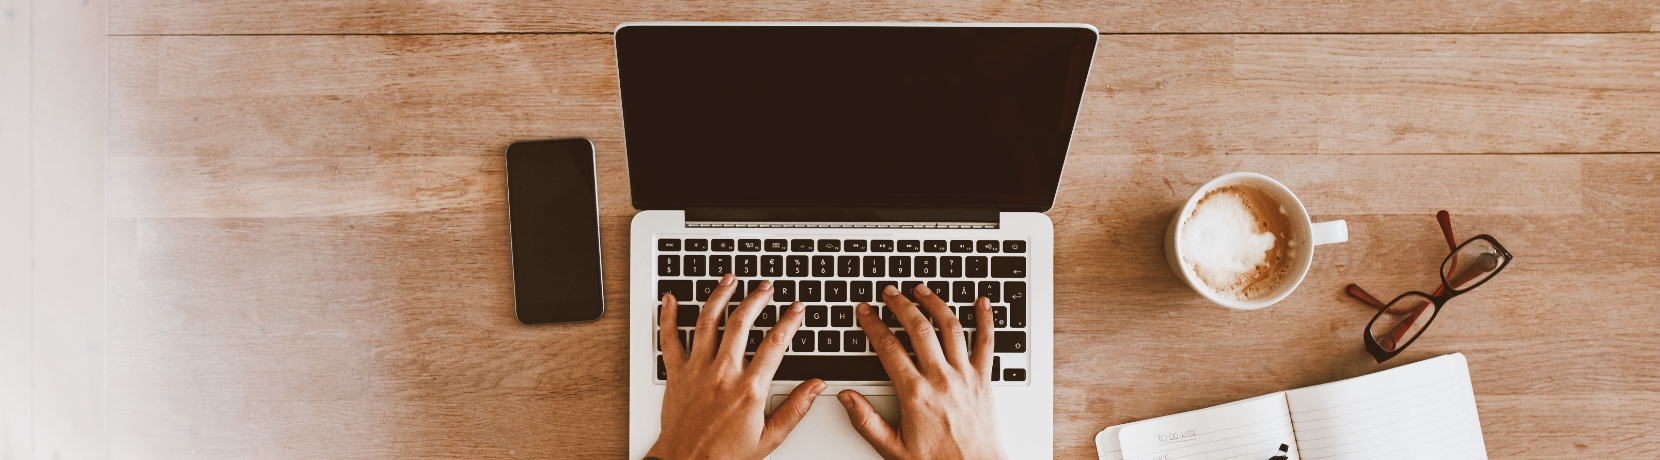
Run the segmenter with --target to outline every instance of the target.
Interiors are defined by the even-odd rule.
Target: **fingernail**
[[[845,393],[839,393],[837,399],[845,406],[850,406],[852,401],[850,396]]]
[[[897,288],[893,285],[886,285],[884,289],[884,295],[898,295]]]
[[[818,381],[812,389],[812,393],[817,394],[822,392],[826,388],[827,384],[822,381]]]
[[[791,304],[791,311],[798,312],[802,311],[804,309],[804,305],[798,302]]]
[[[733,274],[729,273],[722,277],[719,283],[722,286],[727,286],[733,284],[735,278]]]
[[[861,303],[857,305],[857,309],[860,314],[869,314],[872,307],[866,303]]]
[[[763,281],[760,285],[759,290],[770,290],[773,286],[772,281]]]
[[[933,291],[925,285],[917,285],[915,289],[917,295],[924,296],[934,296]]]

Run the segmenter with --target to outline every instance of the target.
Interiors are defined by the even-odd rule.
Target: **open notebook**
[[[1224,460],[1487,459],[1465,356],[1451,354],[1351,379],[1267,395],[1203,409],[1110,427],[1095,436],[1101,460]]]

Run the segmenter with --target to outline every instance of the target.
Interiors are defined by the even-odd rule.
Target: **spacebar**
[[[774,376],[774,380],[805,380],[816,378],[828,381],[886,381],[890,379],[877,355],[853,355],[847,356],[825,355],[785,355],[782,360]]]

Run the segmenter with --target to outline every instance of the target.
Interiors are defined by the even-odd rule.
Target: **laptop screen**
[[[684,209],[692,207],[994,207],[1003,211],[1045,211],[1052,205],[1096,42],[1096,32],[1088,27],[688,25],[640,25],[622,27],[615,35],[633,205],[639,209]]]

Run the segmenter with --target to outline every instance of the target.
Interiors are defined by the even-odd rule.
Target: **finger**
[[[778,367],[784,354],[788,349],[796,332],[801,325],[805,316],[803,303],[795,302],[788,307],[786,312],[780,315],[779,322],[769,333],[766,338],[758,348],[745,373],[754,378],[762,378],[770,382]]]
[[[988,297],[979,297],[973,306],[976,310],[976,331],[973,347],[973,355],[971,359],[974,365],[980,372],[982,379],[989,380],[991,376],[993,359],[992,352],[992,334],[994,334],[992,313]]]
[[[909,334],[911,343],[916,356],[919,370],[935,370],[946,364],[935,332],[935,328],[917,306],[901,295],[897,288],[890,285],[884,289],[883,296],[887,306]]]
[[[877,353],[884,368],[894,382],[898,383],[912,379],[918,375],[916,369],[904,348],[875,311],[868,303],[862,302],[856,306],[856,315],[860,325],[867,335],[867,341],[873,350]]]
[[[915,289],[914,295],[923,310],[933,317],[935,322],[941,333],[942,340],[940,344],[946,360],[953,367],[960,370],[969,369],[968,354],[961,332],[962,328],[959,321],[947,306],[944,301],[925,285],[918,285]]]
[[[741,362],[747,343],[749,331],[752,330],[753,323],[772,296],[772,285],[770,281],[763,281],[748,294],[733,311],[727,320],[724,342],[717,355],[717,359],[729,359],[735,362]]]
[[[660,310],[659,326],[660,332],[659,342],[665,363],[666,370],[672,374],[685,359],[684,346],[678,338],[678,330],[676,326],[677,302],[672,293],[664,295]]]
[[[826,385],[821,379],[811,379],[800,384],[791,393],[766,419],[760,441],[762,450],[769,452],[777,448],[808,412],[819,394],[825,389]]]
[[[704,361],[711,360],[716,346],[721,322],[726,305],[734,290],[734,276],[729,273],[723,277],[702,308],[696,323],[695,336],[706,339],[702,341],[693,340],[692,356]]]
[[[874,447],[877,452],[885,458],[897,458],[898,454],[904,450],[898,433],[883,419],[876,412],[863,395],[850,389],[841,391],[838,395],[838,399],[847,411],[849,419],[855,430]]]

